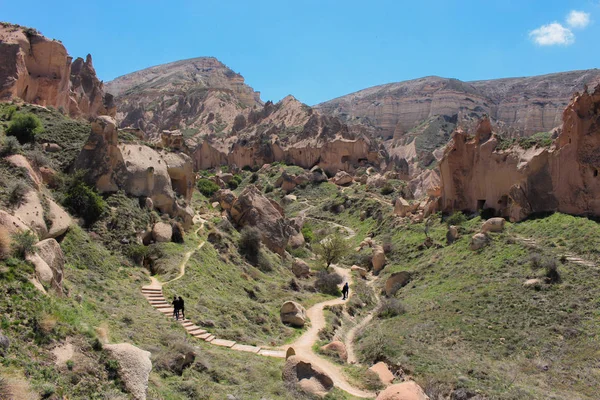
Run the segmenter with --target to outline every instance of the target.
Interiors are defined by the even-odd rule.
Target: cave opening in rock
[[[478,200],[477,201],[477,210],[481,210],[484,209],[485,204],[486,200],[485,199],[481,200],[482,199]]]
[[[503,195],[498,201],[499,208],[501,209],[505,208],[508,204],[508,197],[507,195]]]
[[[599,173],[598,169],[595,169],[594,172],[594,177],[598,177],[598,171]]]

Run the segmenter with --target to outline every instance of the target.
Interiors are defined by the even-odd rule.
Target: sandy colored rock
[[[47,197],[47,201],[49,206],[48,218],[50,222],[49,224],[50,226],[46,237],[51,238],[56,238],[62,235],[67,232],[73,221],[69,214],[61,207],[57,204],[51,199]]]
[[[5,24],[0,27],[0,52],[4,66],[0,70],[0,100],[6,101],[17,98],[23,99],[25,102],[62,109],[72,117],[96,115],[114,113],[114,106],[112,102],[112,96],[104,94],[104,86],[96,76],[90,54],[85,61],[79,57],[74,62],[60,41],[51,40],[32,30],[25,32],[26,28]]]
[[[282,322],[291,325],[295,327],[303,327],[306,321],[306,311],[303,306],[295,302],[291,301],[286,301],[282,306],[280,310],[280,317]]]
[[[373,267],[373,271],[376,275],[377,274],[382,270],[386,262],[386,259],[384,251],[382,246],[376,244],[373,248],[372,258],[371,261]]]
[[[280,210],[267,198],[253,185],[249,185],[242,192],[232,205],[229,213],[234,222],[241,227],[248,226],[256,227],[260,231],[262,242],[271,250],[283,256],[292,231],[289,221],[284,218]]]
[[[388,365],[383,362],[378,362],[368,369],[372,371],[377,374],[382,383],[387,386],[391,384],[395,378],[393,374],[389,369]]]
[[[377,396],[376,400],[428,400],[430,399],[419,385],[413,381],[409,381],[401,383],[392,385],[387,388],[383,391]]]
[[[26,194],[23,202],[14,212],[13,216],[17,218],[26,225],[40,237],[47,237],[48,231],[44,217],[44,211],[38,192],[34,190],[29,190]]]
[[[33,264],[35,269],[35,273],[37,278],[40,282],[48,284],[52,284],[53,278],[53,274],[52,270],[44,260],[37,254],[26,254],[26,260]]]
[[[473,234],[470,244],[470,249],[474,251],[478,250],[484,247],[488,244],[489,240],[488,236],[486,234],[482,233],[478,233],[474,235]]]
[[[44,143],[42,146],[43,150],[47,152],[53,153],[57,153],[61,151],[62,151],[62,147],[55,143]]]
[[[483,225],[482,224],[481,232],[483,233],[494,232],[501,232],[504,230],[505,220],[504,218],[500,218],[496,217],[497,218],[491,218],[485,221]]]
[[[302,233],[297,231],[292,232],[290,235],[288,244],[292,249],[296,249],[301,247],[305,245],[305,239]]]
[[[351,184],[353,182],[353,178],[351,175],[344,171],[339,171],[332,179],[332,183],[337,184],[335,185],[343,186]]]
[[[526,280],[523,284],[523,286],[528,288],[530,287],[534,287],[539,286],[544,283],[543,282],[541,279],[535,278],[534,278]]]
[[[348,358],[347,350],[345,345],[343,342],[339,341],[334,341],[330,343],[321,347],[321,350],[328,352],[334,353],[341,361],[346,362]]]
[[[237,199],[236,195],[232,191],[228,189],[221,189],[214,194],[214,199],[216,199],[223,210],[229,211]]]
[[[52,238],[49,238],[41,241],[34,245],[36,253],[41,257],[51,270],[52,276],[51,284],[53,289],[54,289],[59,293],[63,293],[63,288],[62,284],[63,280],[63,273],[65,261],[65,256],[60,246],[56,240]]]
[[[442,206],[444,211],[461,210],[473,211],[483,208],[493,208],[496,213],[513,221],[520,221],[533,213],[557,211],[577,215],[600,215],[600,181],[598,177],[600,166],[597,156],[600,151],[600,130],[597,123],[600,112],[600,85],[591,93],[587,92],[576,95],[564,111],[562,130],[551,147],[533,147],[526,149],[516,146],[505,149],[500,148],[498,139],[494,134],[486,141],[480,136],[471,137],[463,131],[457,131],[450,142],[440,163],[442,183]]]
[[[4,227],[11,235],[15,234],[20,232],[29,231],[30,229],[25,223],[18,218],[9,214],[5,210],[0,210],[0,226]]]
[[[366,278],[368,273],[368,271],[364,268],[357,265],[353,265],[352,267],[351,265],[351,271],[356,271],[362,278]]]
[[[450,245],[453,243],[458,239],[459,235],[458,229],[456,226],[452,225],[448,227],[448,229],[446,235],[447,244]]]
[[[59,176],[58,172],[51,168],[47,167],[40,167],[39,169],[39,173],[44,184],[51,188],[57,188],[59,184]]]
[[[155,242],[170,242],[172,237],[173,231],[171,224],[161,222],[154,224],[152,231],[152,236]]]
[[[297,385],[302,389],[310,393],[322,396],[334,388],[333,380],[322,370],[318,367],[314,365],[309,361],[304,359],[300,356],[295,355],[290,357],[287,359],[283,368],[282,377],[285,382]]]
[[[376,174],[369,176],[366,183],[367,187],[372,188],[380,188],[384,186],[387,182],[387,180],[380,174]]]
[[[298,258],[295,258],[292,264],[292,271],[297,278],[305,278],[309,276],[310,274],[310,268],[308,264],[302,260]]]
[[[386,280],[385,285],[385,292],[388,297],[394,296],[397,291],[409,283],[411,278],[411,274],[406,271],[402,271],[394,273]]]
[[[4,159],[16,167],[21,169],[26,172],[27,175],[33,183],[34,189],[39,190],[42,184],[42,180],[38,172],[34,170],[29,162],[23,155],[19,154],[9,156]]]
[[[129,392],[135,400],[145,400],[148,386],[148,381],[149,375],[152,369],[152,364],[150,359],[151,353],[140,349],[128,343],[122,343],[118,344],[107,344],[102,347],[108,352],[110,357],[116,359],[119,364],[119,374]]]
[[[284,196],[282,200],[284,204],[290,204],[296,201],[297,201],[297,196],[289,194],[285,196]]]
[[[394,214],[403,217],[407,216],[411,211],[411,207],[408,201],[401,197],[399,197],[395,200],[394,209]]]

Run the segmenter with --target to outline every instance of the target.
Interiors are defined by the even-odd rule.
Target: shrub
[[[149,250],[146,246],[138,244],[132,244],[127,247],[127,249],[123,252],[128,256],[138,265],[142,265],[146,256],[149,254]]]
[[[381,188],[380,193],[383,195],[388,195],[393,193],[394,192],[394,188],[393,187],[390,183],[385,183],[385,185]]]
[[[265,191],[263,192],[268,193],[269,193],[273,191],[274,189],[273,185],[269,184],[267,186],[266,184]]]
[[[250,183],[255,183],[257,182],[259,178],[259,174],[256,172],[252,173],[252,174],[250,178]]]
[[[37,150],[32,150],[34,151],[27,152],[26,156],[31,162],[33,166],[38,168],[45,167],[50,165],[50,161],[48,157],[41,151]]]
[[[241,254],[244,255],[247,260],[253,264],[257,265],[259,258],[260,247],[261,241],[261,236],[260,231],[256,228],[247,226],[242,229],[240,237],[238,243],[238,247]]]
[[[21,144],[33,142],[37,134],[42,132],[43,129],[40,120],[34,115],[30,113],[26,113],[24,114],[18,114],[14,115],[8,127],[5,132],[7,136],[14,136]]]
[[[206,197],[210,197],[219,190],[220,190],[220,187],[214,182],[210,180],[206,179],[200,179],[197,183],[198,190]]]
[[[377,314],[378,318],[385,319],[395,317],[404,314],[406,311],[404,306],[399,300],[394,298],[393,298],[383,300]]]
[[[8,199],[9,205],[17,207],[24,202],[26,194],[29,192],[30,188],[28,185],[21,181],[17,181],[10,184],[8,191]]]
[[[336,296],[339,296],[341,292],[338,285],[342,283],[343,279],[339,274],[335,273],[329,273],[325,271],[319,271],[315,283],[315,287],[319,292]]]
[[[34,246],[37,242],[37,239],[34,234],[30,231],[25,231],[14,234],[12,238],[12,246],[13,254],[18,257],[25,259],[26,254],[32,254],[34,251]]]
[[[315,237],[314,233],[311,226],[307,224],[305,224],[301,230],[302,234],[303,235],[306,242],[309,243],[313,242]]]
[[[545,272],[545,276],[546,278],[549,283],[559,283],[561,282],[561,278],[560,274],[558,270],[558,266],[555,260],[547,259],[544,265]]]
[[[480,211],[480,217],[484,220],[486,220],[495,217],[496,213],[496,211],[492,208],[485,208]]]
[[[64,205],[74,214],[83,218],[87,225],[92,224],[99,219],[102,214],[107,208],[106,203],[101,196],[85,184],[80,182],[75,184],[68,189],[64,202]]]
[[[263,272],[272,272],[274,268],[272,263],[271,261],[264,251],[260,251],[258,255],[257,266],[258,269]]]
[[[4,228],[5,227],[0,226],[0,260],[3,260],[9,257],[11,252],[11,240],[9,232]]]
[[[21,146],[19,142],[16,137],[10,136],[6,136],[8,137],[5,137],[2,144],[2,148],[0,150],[0,155],[4,157],[9,156],[15,154],[19,154],[21,151]]]
[[[392,240],[392,237],[389,235],[384,235],[382,239],[382,246],[385,254],[388,255],[393,252],[394,248]]]
[[[450,216],[446,219],[446,223],[448,226],[452,225],[459,226],[468,220],[467,219],[466,217],[462,212],[459,211],[455,212]]]
[[[240,175],[236,174],[235,174],[231,180],[228,183],[229,188],[232,190],[236,189],[238,187],[242,180],[242,178]]]

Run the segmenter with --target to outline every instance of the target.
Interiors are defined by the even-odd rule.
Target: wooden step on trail
[[[232,348],[236,343],[235,341],[221,339],[215,338],[212,342],[211,340],[211,344],[224,347]]]
[[[285,351],[277,350],[259,349],[261,350],[257,353],[260,355],[277,358],[285,358],[286,354],[286,352]]]
[[[231,347],[233,350],[247,352],[248,352],[256,354],[262,349],[260,347],[247,345],[239,344],[236,343]]]

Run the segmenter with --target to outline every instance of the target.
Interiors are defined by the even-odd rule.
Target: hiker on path
[[[174,317],[177,321],[179,318],[180,306],[180,302],[177,298],[177,296],[175,296],[174,295],[172,304],[174,309],[173,310],[173,319]]]
[[[348,298],[349,286],[347,281],[342,288],[343,300],[344,300]]]
[[[179,309],[181,313],[182,317],[182,319],[185,319],[185,312],[184,301],[180,295],[178,301],[179,305]]]

